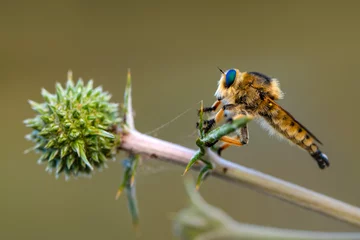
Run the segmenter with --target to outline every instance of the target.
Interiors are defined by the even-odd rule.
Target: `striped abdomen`
[[[318,146],[314,141],[321,143],[316,137],[301,124],[297,121],[296,121],[294,117],[275,102],[269,98],[267,98],[260,104],[258,113],[276,132],[282,136],[308,152],[316,161],[321,169],[329,166],[329,162],[327,156],[321,152]]]

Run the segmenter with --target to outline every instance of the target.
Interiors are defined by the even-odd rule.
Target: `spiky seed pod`
[[[76,176],[84,174],[88,175],[96,168],[103,168],[108,159],[114,159],[116,152],[116,148],[120,142],[119,136],[115,133],[116,127],[120,122],[118,110],[118,104],[109,102],[111,95],[103,91],[101,87],[93,88],[93,83],[91,79],[86,86],[80,78],[75,85],[72,79],[72,72],[68,71],[68,79],[65,89],[58,82],[56,85],[56,94],[51,94],[43,88],[41,93],[45,101],[44,103],[39,103],[29,100],[32,109],[37,113],[36,117],[24,121],[25,125],[33,129],[32,133],[28,134],[26,138],[35,142],[35,146],[31,149],[41,153],[39,163],[47,163],[46,170],[50,172],[54,171],[57,177],[62,171],[68,176]]]

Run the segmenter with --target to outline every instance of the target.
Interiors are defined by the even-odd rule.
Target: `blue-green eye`
[[[230,87],[233,83],[235,81],[236,75],[236,70],[232,69],[231,69],[227,71],[226,75],[226,79],[225,83],[226,87]]]

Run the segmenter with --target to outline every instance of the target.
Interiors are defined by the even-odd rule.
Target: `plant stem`
[[[185,186],[190,199],[190,206],[187,207],[178,212],[173,222],[173,226],[174,234],[183,239],[205,240],[216,239],[227,239],[280,240],[341,240],[360,240],[360,232],[321,232],[285,229],[248,224],[237,222],[222,210],[207,203],[194,188],[195,187],[193,182],[187,178],[185,182]]]
[[[360,209],[356,207],[324,195],[263,173],[240,165],[226,160],[218,156],[207,148],[207,154],[210,160],[214,162],[216,166],[212,173],[215,176],[236,183],[241,184],[256,190],[278,198],[291,203],[323,214],[331,217],[354,225],[360,227]],[[134,129],[130,129],[125,132],[120,129],[118,131],[122,136],[122,141],[119,148],[126,151],[149,156],[154,159],[164,160],[179,165],[186,166],[191,158],[195,154],[194,150],[140,133]],[[194,167],[199,170],[201,163]]]

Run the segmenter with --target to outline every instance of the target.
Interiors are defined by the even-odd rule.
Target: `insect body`
[[[205,112],[209,112],[216,111],[222,103],[223,106],[214,117],[205,121],[205,132],[209,131],[215,124],[226,118],[230,121],[245,115],[251,115],[257,119],[271,132],[283,137],[308,152],[316,161],[321,169],[329,166],[329,162],[327,156],[321,152],[316,142],[321,143],[313,134],[300,123],[288,112],[274,101],[282,98],[283,94],[280,89],[278,81],[263,74],[256,72],[241,72],[237,69],[230,69],[225,72],[220,69],[221,73],[221,77],[218,83],[218,87],[215,93],[217,100],[212,106],[204,109]],[[248,131],[246,126],[238,130],[236,138],[226,136],[220,139],[223,143],[218,149],[218,153],[232,145],[241,146],[248,143]]]

